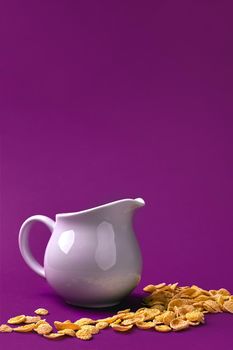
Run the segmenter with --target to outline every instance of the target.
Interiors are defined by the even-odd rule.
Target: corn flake
[[[35,328],[36,324],[27,324],[27,325],[16,327],[18,328],[14,328],[14,331],[19,332],[20,332],[24,333],[33,331]]]
[[[171,330],[171,328],[167,325],[156,325],[155,328],[156,331],[161,332],[170,332]]]
[[[43,308],[39,308],[35,310],[34,313],[36,313],[38,315],[47,315],[49,313],[47,309]]]
[[[24,323],[24,322],[26,318],[26,316],[24,315],[18,315],[20,316],[16,316],[12,318],[10,318],[7,322],[7,323],[12,324],[17,324]]]
[[[5,333],[9,333],[13,331],[13,328],[12,328],[6,324],[2,324],[0,327],[0,332]]]
[[[71,329],[62,329],[64,330],[59,330],[58,333],[59,334],[67,335],[73,337],[77,336],[76,335],[75,331]]]

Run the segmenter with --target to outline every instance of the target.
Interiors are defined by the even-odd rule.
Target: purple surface
[[[233,90],[232,1],[15,1],[9,0],[0,3],[0,40],[1,196],[1,267],[0,322],[5,322],[10,315],[31,312],[41,305],[50,309],[49,321],[86,316],[110,315],[114,310],[84,310],[66,305],[57,297],[46,283],[26,266],[18,251],[17,238],[20,225],[31,214],[44,214],[54,218],[55,213],[80,210],[121,198],[142,196],[147,205],[135,215],[135,228],[144,258],[143,276],[138,290],[128,303],[138,304],[138,294],[146,283],[177,282],[184,285],[194,283],[206,288],[226,287],[233,292],[232,266],[233,218],[233,170],[232,153],[233,109],[232,96]],[[117,334],[110,330],[104,331],[91,342],[80,342],[74,339],[48,341],[36,335],[6,334],[0,336],[0,344],[6,349],[31,348],[72,349],[80,346],[84,349],[142,348],[203,349],[232,348],[233,315],[221,314],[208,316],[206,325],[181,333],[163,334],[135,330],[130,335]],[[31,244],[34,253],[41,262],[49,233],[44,226],[38,224],[32,233]]]

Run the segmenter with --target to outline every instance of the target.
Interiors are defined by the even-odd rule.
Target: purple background
[[[51,313],[47,320],[75,319],[82,316],[110,315],[114,310],[91,310],[79,309],[66,305],[55,295],[46,282],[27,267],[20,255],[17,243],[18,232],[21,224],[29,215],[44,214],[53,218],[59,212],[76,211],[126,197],[143,197],[147,204],[135,214],[135,230],[142,249],[144,264],[142,280],[137,291],[126,303],[137,305],[138,295],[146,283],[177,282],[184,285],[194,283],[210,289],[225,287],[233,291],[232,265],[233,221],[233,164],[232,160],[233,104],[233,30],[231,1],[64,1],[19,1],[7,0],[0,3],[0,48],[1,188],[1,290],[0,299],[1,323],[6,321],[11,314],[30,313],[39,306],[48,307]],[[181,333],[164,334],[136,330],[126,336],[106,329],[91,342],[83,342],[73,339],[50,342],[36,335],[6,334],[0,336],[0,344],[9,349],[27,348],[76,349],[101,349],[118,348],[151,349],[151,347],[180,349],[229,348],[233,345],[232,329],[233,314],[208,315],[206,325]],[[39,224],[34,227],[31,237],[32,250],[37,258],[42,262],[44,250],[50,234],[43,225]]]

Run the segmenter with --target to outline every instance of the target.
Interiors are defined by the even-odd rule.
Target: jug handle
[[[29,235],[31,228],[31,227],[34,222],[41,222],[43,223],[49,228],[52,233],[54,228],[55,223],[53,220],[46,216],[42,215],[34,215],[25,220],[20,229],[18,243],[19,241],[19,246],[22,256],[29,267],[39,275],[45,278],[45,274],[44,267],[40,265],[37,261],[33,256],[29,247]]]

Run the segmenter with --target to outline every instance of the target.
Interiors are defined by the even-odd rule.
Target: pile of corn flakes
[[[53,339],[64,338],[65,336],[74,337],[83,340],[88,340],[92,339],[93,335],[97,334],[104,329],[110,327],[115,331],[122,332],[129,332],[134,327],[144,330],[153,329],[159,332],[166,332],[183,330],[193,326],[197,326],[205,322],[205,313],[211,313],[228,312],[233,313],[233,297],[228,290],[222,288],[218,290],[205,290],[195,285],[190,286],[179,287],[178,283],[170,284],[161,283],[156,285],[149,285],[142,289],[150,295],[143,299],[141,307],[135,311],[128,309],[123,310],[110,317],[94,320],[90,318],[81,318],[75,321],[67,320],[63,322],[55,321],[53,327],[44,319],[40,317],[47,315],[48,311],[44,308],[40,308],[34,311],[35,316],[29,316],[21,315],[8,319],[7,324],[0,325],[0,332],[4,333],[19,332],[34,332],[48,339]],[[11,325],[20,325],[13,328]]]

